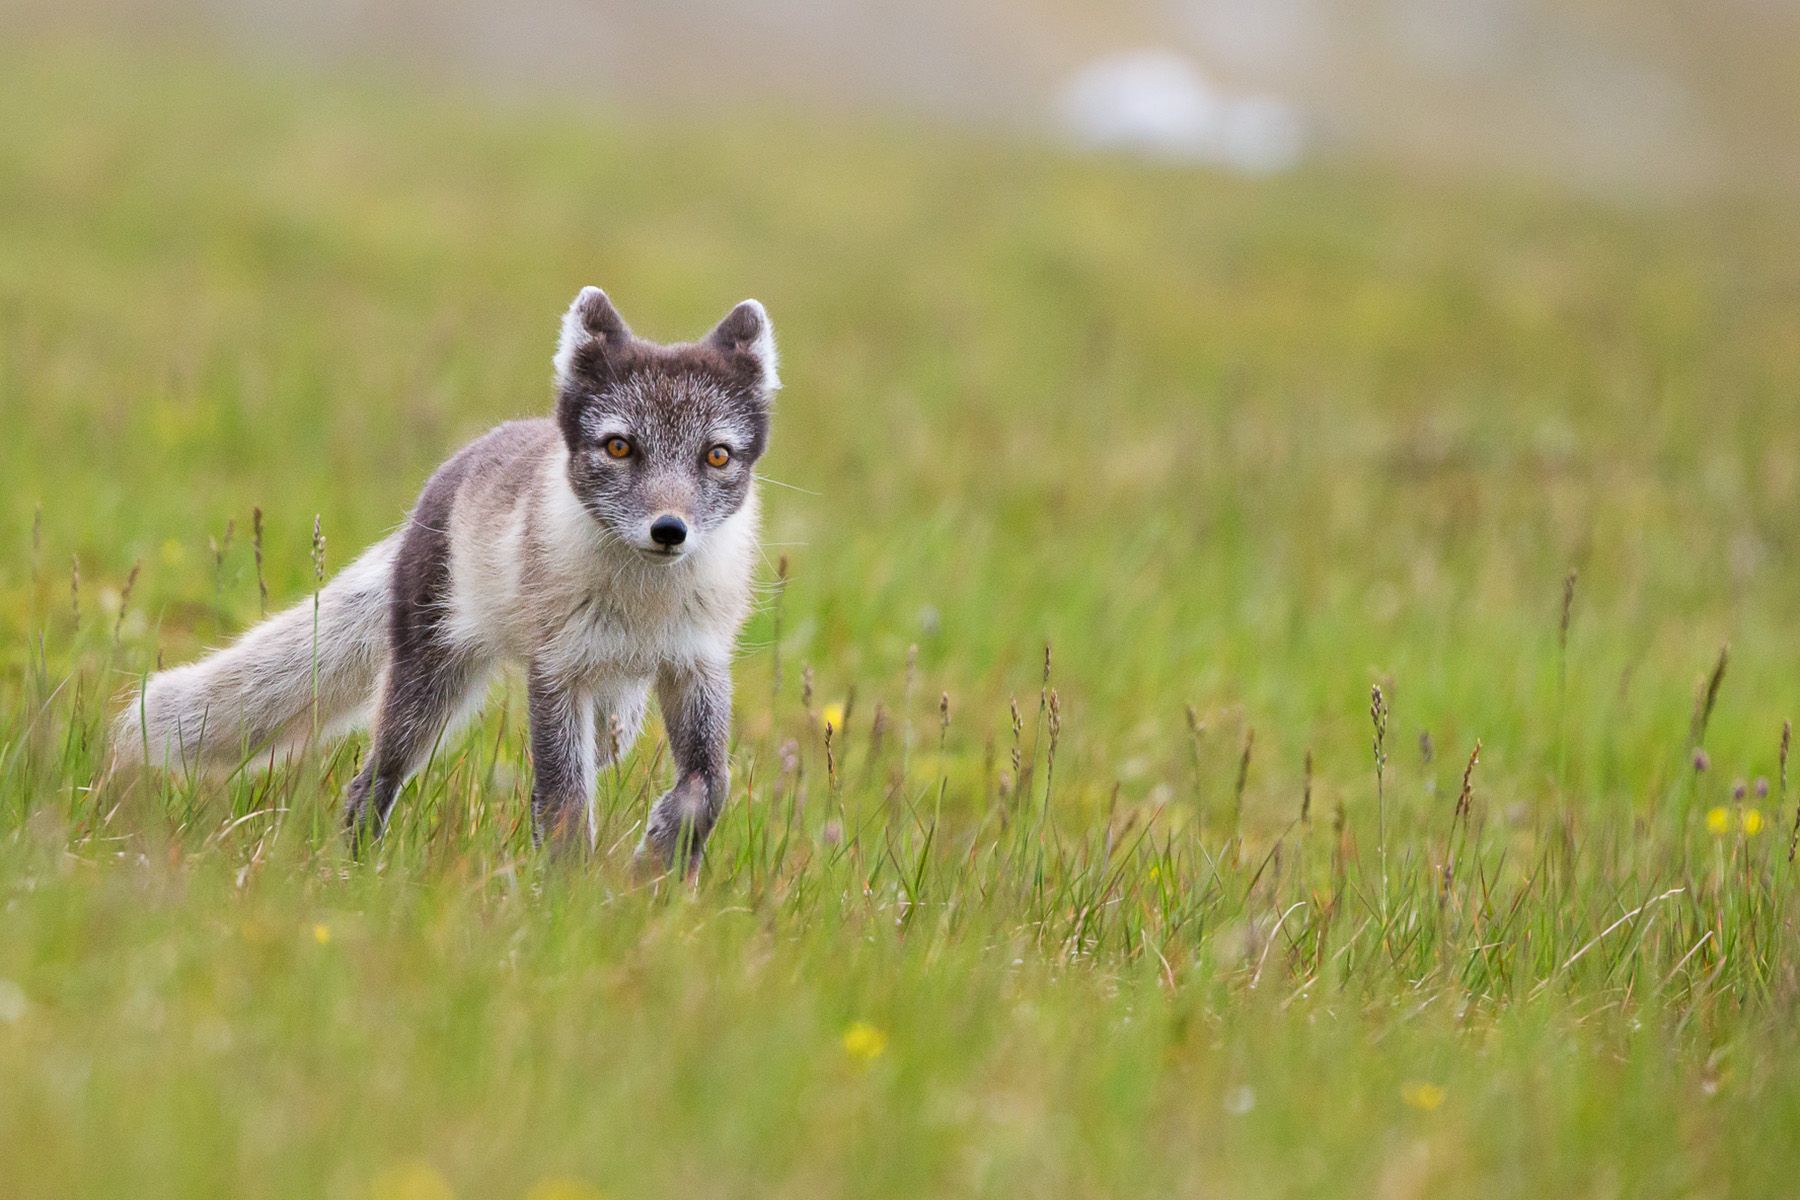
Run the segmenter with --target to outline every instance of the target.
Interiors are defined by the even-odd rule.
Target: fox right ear
[[[563,317],[558,345],[553,361],[558,384],[567,383],[574,372],[578,355],[593,345],[603,360],[607,351],[622,347],[632,340],[632,332],[605,293],[598,287],[589,286],[582,288]]]

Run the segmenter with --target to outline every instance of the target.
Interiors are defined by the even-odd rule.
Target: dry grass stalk
[[[1691,744],[1696,747],[1703,745],[1707,729],[1718,699],[1729,661],[1729,643],[1721,647],[1718,657],[1702,691],[1697,695],[1691,734]]]
[[[1459,824],[1466,835],[1472,804],[1474,771],[1479,762],[1482,748],[1481,740],[1477,739],[1463,772],[1459,793],[1454,807],[1443,872],[1440,905],[1446,900],[1454,882],[1456,855],[1456,837]]]
[[[1478,738],[1463,772],[1461,786],[1452,819],[1467,820],[1472,800],[1472,780],[1474,768],[1478,765],[1483,744]]]
[[[134,562],[121,593],[120,607],[116,618],[113,638],[115,645],[119,642],[131,599],[141,571],[141,560]]]
[[[1302,797],[1299,820],[1302,827],[1309,827],[1313,792],[1314,770],[1314,751],[1309,747],[1306,752],[1304,760]]]
[[[1382,921],[1386,924],[1388,875],[1385,806],[1385,766],[1387,761],[1386,742],[1390,710],[1379,684],[1371,687],[1371,715],[1374,732],[1373,749],[1377,780],[1378,802],[1378,851],[1381,873],[1381,903]]]
[[[1779,749],[1779,802],[1785,803],[1788,787],[1788,767],[1792,736],[1792,722],[1784,720]],[[1797,805],[1794,824],[1790,837],[1788,857],[1790,863],[1794,861],[1796,852],[1800,847],[1800,805]]]
[[[1019,779],[1022,765],[1022,717],[1016,697],[1009,697],[1009,707],[1012,739],[1011,752],[1011,761],[1014,783]]]
[[[1247,787],[1248,776],[1252,759],[1255,739],[1255,729],[1249,726],[1246,730],[1239,762],[1234,788],[1231,832],[1234,837],[1238,834],[1241,822],[1243,800]]]
[[[1565,660],[1572,621],[1572,613],[1578,579],[1578,571],[1572,568],[1566,575],[1563,589],[1559,628],[1559,653]]]
[[[264,527],[263,510],[258,506],[253,508],[253,549],[259,600],[259,613],[266,616],[268,599],[268,588],[264,571]]]

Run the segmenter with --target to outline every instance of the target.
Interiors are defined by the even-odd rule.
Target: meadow
[[[426,82],[249,70],[198,54],[28,42],[0,51],[0,1003],[0,1193],[9,1197],[1306,1196],[1731,1197],[1790,1194],[1800,1165],[1800,873],[1791,848],[1800,791],[1783,732],[1800,699],[1800,228],[1779,200],[1724,196],[1637,210],[1531,187],[1338,161],[1259,181],[1089,158],[908,128],[741,110],[721,120],[474,97]],[[497,420],[544,411],[557,315],[582,283],[601,283],[647,336],[695,337],[745,295],[766,302],[783,349],[761,598],[737,667],[733,798],[696,884],[633,877],[628,851],[668,768],[656,725],[600,785],[601,849],[591,863],[547,863],[529,844],[522,688],[516,682],[408,788],[377,856],[352,863],[335,831],[360,737],[275,773],[102,779],[109,716],[143,671],[188,659],[315,588],[315,519],[328,572],[394,525],[439,460]]]

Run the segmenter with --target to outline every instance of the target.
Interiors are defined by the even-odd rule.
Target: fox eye
[[[713,468],[723,468],[731,461],[732,455],[730,449],[723,444],[713,446],[706,454],[706,463]]]
[[[604,446],[605,451],[612,459],[621,460],[629,457],[632,452],[632,445],[627,439],[617,436],[606,439]]]

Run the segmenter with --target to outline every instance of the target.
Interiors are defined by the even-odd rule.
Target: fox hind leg
[[[396,795],[450,729],[477,706],[486,677],[472,654],[446,654],[398,659],[391,665],[380,696],[369,757],[348,788],[343,822],[355,848],[360,850],[366,841],[385,832]]]
[[[444,616],[453,587],[450,536],[455,496],[470,463],[465,452],[441,467],[427,484],[401,535],[389,578],[388,666],[378,696],[370,758],[348,789],[344,820],[354,850],[384,831],[395,796],[413,772],[419,768],[459,711],[467,712],[480,697],[479,686],[486,678],[478,653],[448,635]]]

